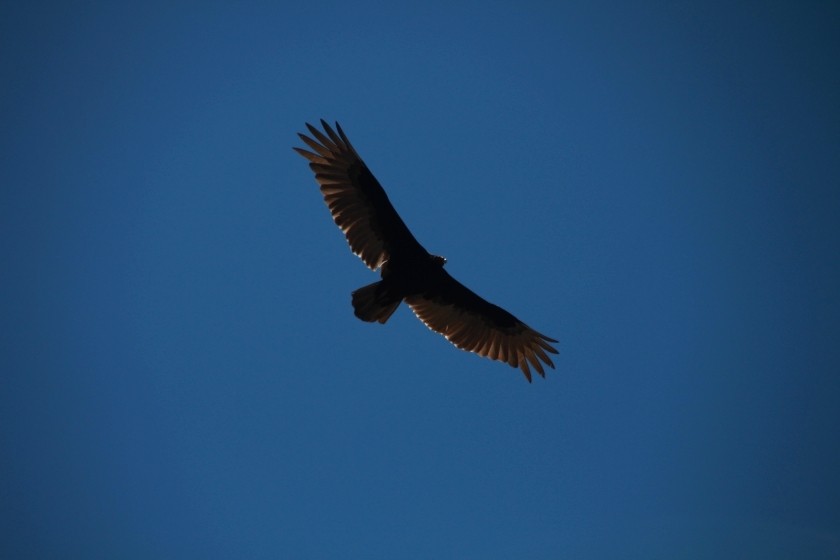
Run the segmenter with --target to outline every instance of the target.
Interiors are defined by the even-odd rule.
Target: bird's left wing
[[[442,270],[443,280],[421,294],[409,296],[405,300],[417,317],[431,329],[441,334],[457,347],[492,359],[508,363],[511,367],[519,367],[530,383],[531,379],[530,367],[536,369],[539,374],[544,377],[543,363],[554,369],[553,363],[547,353],[557,354],[557,350],[548,343],[557,341],[536,331],[505,310],[483,299]]]
[[[314,139],[302,134],[298,135],[313,151],[297,148],[293,149],[308,160],[335,222],[343,232],[353,252],[361,258],[369,268],[376,270],[396,252],[412,255],[425,254],[425,250],[416,240],[390,202],[384,190],[353,147],[338,124],[335,131],[322,119],[323,132],[307,123],[307,127]]]

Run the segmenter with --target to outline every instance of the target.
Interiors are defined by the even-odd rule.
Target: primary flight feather
[[[298,134],[311,150],[293,148],[307,159],[334,220],[345,236],[352,250],[372,270],[381,269],[381,280],[352,292],[352,301],[355,315],[364,321],[385,323],[402,301],[406,302],[418,318],[457,347],[520,368],[530,383],[532,367],[544,378],[543,364],[555,368],[547,353],[558,353],[549,343],[558,342],[534,330],[505,310],[485,300],[454,279],[443,269],[446,259],[429,253],[419,244],[391,204],[385,192],[351,144],[337,122],[334,129],[321,119],[322,131],[307,123],[311,136]]]

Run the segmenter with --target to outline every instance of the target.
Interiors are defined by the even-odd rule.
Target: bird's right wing
[[[483,299],[442,270],[443,280],[436,283],[422,294],[408,296],[405,300],[417,317],[431,329],[443,335],[454,345],[460,349],[476,353],[482,356],[507,363],[513,367],[519,367],[530,383],[531,379],[530,367],[534,367],[540,375],[544,377],[543,363],[554,369],[554,365],[547,353],[558,353],[549,343],[558,342],[536,331],[505,310]]]
[[[307,159],[334,220],[344,234],[353,252],[361,258],[370,269],[376,270],[395,253],[423,254],[426,250],[419,244],[391,204],[384,190],[352,146],[337,122],[335,132],[325,121],[320,120],[325,133],[307,123],[307,128],[315,139],[302,134],[298,135],[313,151],[297,148],[293,149]]]

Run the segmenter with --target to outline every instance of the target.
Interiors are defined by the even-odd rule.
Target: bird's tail
[[[354,308],[354,314],[360,319],[369,322],[377,321],[384,324],[398,307],[402,299],[389,294],[383,282],[381,281],[360,288],[352,293],[352,304]]]

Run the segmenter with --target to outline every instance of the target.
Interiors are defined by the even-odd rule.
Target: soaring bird
[[[307,159],[334,221],[344,234],[352,250],[371,270],[381,270],[381,280],[351,292],[354,314],[363,321],[385,323],[404,300],[419,319],[458,348],[520,368],[530,383],[532,367],[544,378],[543,363],[555,368],[547,353],[558,353],[549,343],[557,341],[536,331],[505,310],[485,300],[457,281],[444,270],[446,259],[427,252],[414,237],[392,205],[382,187],[353,147],[338,123],[332,128],[322,119],[323,132],[306,123],[312,137],[299,133],[299,137],[312,151],[296,147],[295,151]]]

